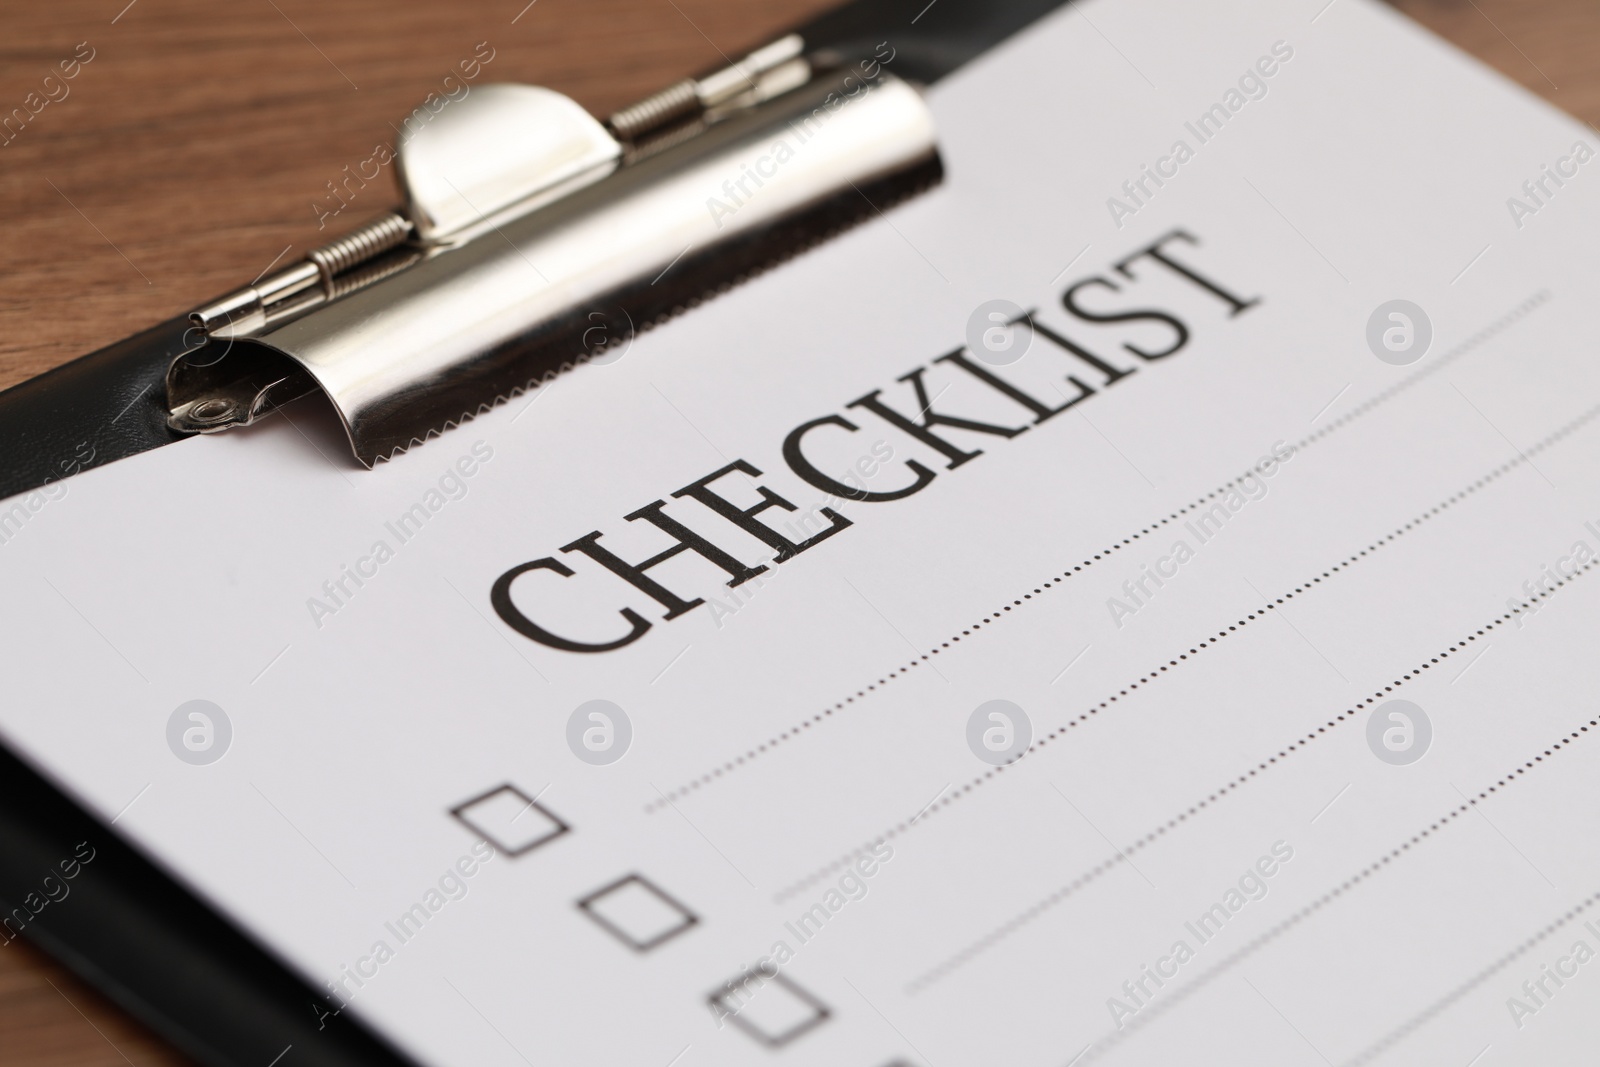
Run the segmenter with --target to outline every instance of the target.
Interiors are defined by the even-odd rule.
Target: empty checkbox
[[[570,827],[554,814],[510,784],[505,784],[451,809],[451,814],[475,833],[485,839],[499,851],[509,856],[520,856],[568,832]]]
[[[578,900],[577,906],[595,922],[636,951],[645,952],[686,931],[698,922],[698,918],[685,906],[639,874],[630,874]]]
[[[708,998],[719,1019],[725,1018],[768,1047],[781,1047],[824,1022],[831,1015],[827,1006],[800,986],[773,968],[772,970],[752,969],[727,982]]]

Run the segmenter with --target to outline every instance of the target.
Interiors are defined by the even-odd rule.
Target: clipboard
[[[268,1063],[292,1046],[296,1062],[333,1067],[411,1062],[378,1034],[351,1017],[331,1018],[324,998],[265,947],[240,931],[17,756],[0,745],[0,901],[11,936],[24,936],[199,1062],[240,1067]],[[0,393],[0,498],[20,497],[78,473],[187,438],[190,433],[175,426],[168,385],[174,363],[206,342],[193,315],[160,323]],[[1064,0],[938,0],[855,0],[792,31],[806,53],[850,61],[870,56],[884,38],[893,37],[895,76],[904,83],[933,83],[1055,8]],[[849,216],[824,212],[777,236],[786,254],[796,254],[848,223]],[[729,257],[746,272],[774,255],[766,244],[741,261],[739,249],[720,249],[704,261],[690,289],[713,288]],[[54,909],[38,891],[38,877],[77,857],[70,888],[80,905]],[[466,403],[492,402],[479,383]],[[379,446],[356,454],[363,461],[381,458]],[[671,314],[684,289],[654,313]],[[562,354],[553,368],[574,361]]]
[[[928,91],[929,131],[895,73],[866,97],[905,121],[869,150],[869,178],[912,179],[901,206],[611,355],[605,302],[588,352],[555,383],[368,473],[355,469],[372,428],[321,346],[352,340],[346,309],[412,308],[424,333],[439,323],[416,279],[516,279],[515,256],[438,252],[366,230],[367,261],[332,249],[205,303],[190,329],[278,353],[343,415],[351,459],[288,424],[191,440],[91,473],[5,547],[6,746],[316,990],[304,1026],[362,1030],[420,1062],[679,1062],[901,1065],[956,1061],[1251,1060],[1265,1047],[1352,1063],[1426,1046],[1459,1063],[1526,1020],[1526,1059],[1593,1044],[1580,978],[1548,1013],[1549,974],[1573,978],[1566,937],[1600,938],[1600,855],[1581,819],[1593,804],[1596,660],[1582,651],[1598,612],[1600,371],[1585,354],[1583,294],[1600,286],[1584,235],[1600,213],[1591,130],[1513,90],[1375,0],[1302,8],[1246,0],[1123,0],[1055,11]],[[552,230],[458,182],[483,211],[406,218],[443,240],[492,218],[518,246],[551,250],[630,201],[593,198],[615,176],[696,174],[697,225],[747,227],[785,189],[802,242],[862,172],[834,135],[856,122],[786,113],[830,130],[782,174],[696,168],[734,143],[767,150],[761,95],[795,54],[782,38],[741,61],[753,103],[710,118],[733,76],[714,71],[595,124],[570,113],[574,165],[515,197],[561,192]],[[34,874],[12,923],[67,917],[106,853],[74,834]],[[167,427],[278,403],[278,380],[217,374],[174,405],[172,364],[164,381]],[[654,229],[641,292],[694,260]],[[455,381],[494,384],[498,339],[546,341],[517,319]],[[412,365],[379,386],[402,421],[422,403]],[[1447,155],[1456,165],[1433,184],[1381,180]],[[548,277],[596,276],[548,262]]]
[[[292,398],[321,387],[341,410],[357,460],[368,466],[598,353],[608,340],[658,321],[848,226],[937,178],[937,153],[908,86],[932,82],[1057,6],[1056,0],[1018,0],[991,6],[852,2],[703,79],[688,79],[612,115],[604,128],[556,93],[511,86],[469,118],[449,112],[402,144],[399,157],[411,219],[390,212],[310,253],[305,261],[0,393],[0,496],[14,496],[78,472],[184,438],[252,421]],[[607,241],[620,222],[591,217],[694,166],[716,163],[741,183],[703,209],[695,202],[662,229],[691,240],[604,277],[556,278],[557,287],[590,286],[592,296],[536,310],[521,335],[510,332],[402,367],[375,344],[347,340],[357,320],[369,331],[371,312],[434,290],[463,269],[485,269],[470,256],[501,243],[472,239],[531,217],[533,228],[505,238],[519,246],[578,217],[590,228],[568,243]],[[840,140],[833,160],[818,160],[819,149],[779,172],[809,202],[766,207],[775,196],[754,197],[732,154],[716,158],[717,141],[736,153],[774,130],[795,129],[800,140],[837,110],[866,132],[899,129],[899,155],[851,166],[863,143]],[[495,143],[495,131],[517,121],[537,128],[563,119],[574,123],[569,141],[553,146],[556,171],[507,192],[508,175],[544,162],[512,155],[486,168],[477,185],[465,190],[433,160]],[[389,344],[413,335],[415,312],[396,320]],[[446,325],[471,310],[460,305],[426,312]],[[570,154],[591,152],[589,173],[571,173]],[[626,240],[576,270],[590,269],[626,250]],[[376,391],[349,385],[378,375],[389,379]],[[866,103],[839,109],[845,97],[875,97],[872,115]],[[510,270],[527,270],[527,256],[518,256]],[[509,278],[506,287],[526,289],[526,279]],[[766,74],[776,78],[771,85],[749,89]],[[805,74],[787,71],[798,61],[810,64]],[[660,205],[639,203],[634,218]],[[547,98],[525,101],[518,88]]]

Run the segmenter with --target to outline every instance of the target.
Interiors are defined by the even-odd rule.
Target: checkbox
[[[579,900],[576,905],[599,925],[636,951],[646,952],[693,927],[700,920],[688,908],[639,874],[629,874]]]
[[[749,970],[726,983],[708,998],[719,1019],[725,1018],[763,1044],[772,1048],[782,1047],[827,1020],[831,1013],[825,1004],[774,968],[769,971],[758,969]]]
[[[451,809],[451,814],[476,834],[485,839],[499,851],[509,856],[522,855],[569,832],[570,827],[554,814],[510,784],[505,784]]]

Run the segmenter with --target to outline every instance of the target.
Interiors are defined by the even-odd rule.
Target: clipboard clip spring
[[[421,255],[409,250],[375,265],[371,262],[407,243],[413,230],[410,220],[391,210],[330,243],[310,250],[303,262],[191,312],[190,320],[210,338],[228,339],[251,336],[285,320],[361,288],[414,263]]]
[[[685,79],[615,112],[607,119],[607,125],[619,139],[637,143],[655,132],[688,119],[730,107],[750,106],[804,82],[810,75],[809,65],[802,57],[805,42],[798,34],[790,34],[759,49],[742,59],[702,79]]]

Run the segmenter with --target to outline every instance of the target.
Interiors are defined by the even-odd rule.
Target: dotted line
[[[1454,823],[1492,794],[1509,786],[1546,759],[1570,746],[1595,727],[1600,727],[1599,715],[1554,742],[1541,753],[1506,774],[1465,802],[1451,809],[1429,825],[1291,915],[1257,936],[1168,998],[1149,1004],[1120,1029],[1107,1034],[1092,1045],[1089,1052],[1077,1062],[1087,1062],[1184,999],[1267,944],[1331,904],[1353,888],[1368,880],[1432,835]]]
[[[967,627],[934,647],[839,701],[704,774],[648,802],[643,809],[647,814],[660,810],[793,739],[852,704],[945,651],[1024,604],[1125,547],[1165,527],[1238,486],[1254,472],[1253,467],[1187,505],[1095,553]],[[1525,300],[1505,316],[1465,340],[1425,368],[1382,391],[1291,446],[1292,453],[1306,448],[1349,424],[1501,332],[1550,300],[1551,293],[1544,289]]]
[[[1600,415],[1599,404],[1534,445],[1371,544],[1246,615],[1134,681],[1030,744],[1015,760],[991,770],[944,797],[912,819],[902,821],[867,844],[850,851],[811,874],[779,891],[774,898],[779,903],[849,864],[856,856],[882,842],[901,835],[912,825],[954,803],[1001,772],[1084,723],[1134,691],[1153,682],[1172,669],[1212,647],[1299,595],[1383,548],[1526,463]]]
[[[1567,577],[1451,645],[1360,702],[1342,712],[1232,780],[1130,844],[1068,884],[1060,888],[924,974],[912,980],[906,987],[907,992],[917,992],[942,978],[1057,905],[1078,890],[1126,861],[1131,854],[1141,851],[1189,819],[1229,795],[1272,766],[1309,746],[1314,741],[1416,678],[1486,634],[1534,608],[1535,604],[1592,569],[1600,560],[1591,560]],[[1480,794],[1485,797],[1543,759],[1540,755]],[[1546,756],[1570,742],[1565,739],[1544,752]],[[1369,868],[1354,880],[1362,879],[1374,868]],[[1396,850],[1395,855],[1410,847],[1409,843]],[[1587,732],[1593,721],[1578,732]],[[1458,812],[1447,817],[1444,821],[1455,818]],[[1414,841],[1428,835],[1425,831]]]
[[[1454,1003],[1519,958],[1600,901],[1600,891],[1584,899],[1557,918],[1535,932],[1519,945],[1492,962],[1472,977],[1453,989],[1405,1023],[1353,1058],[1345,1062],[1341,1067],[1357,1067],[1370,1062],[1414,1032]]]

